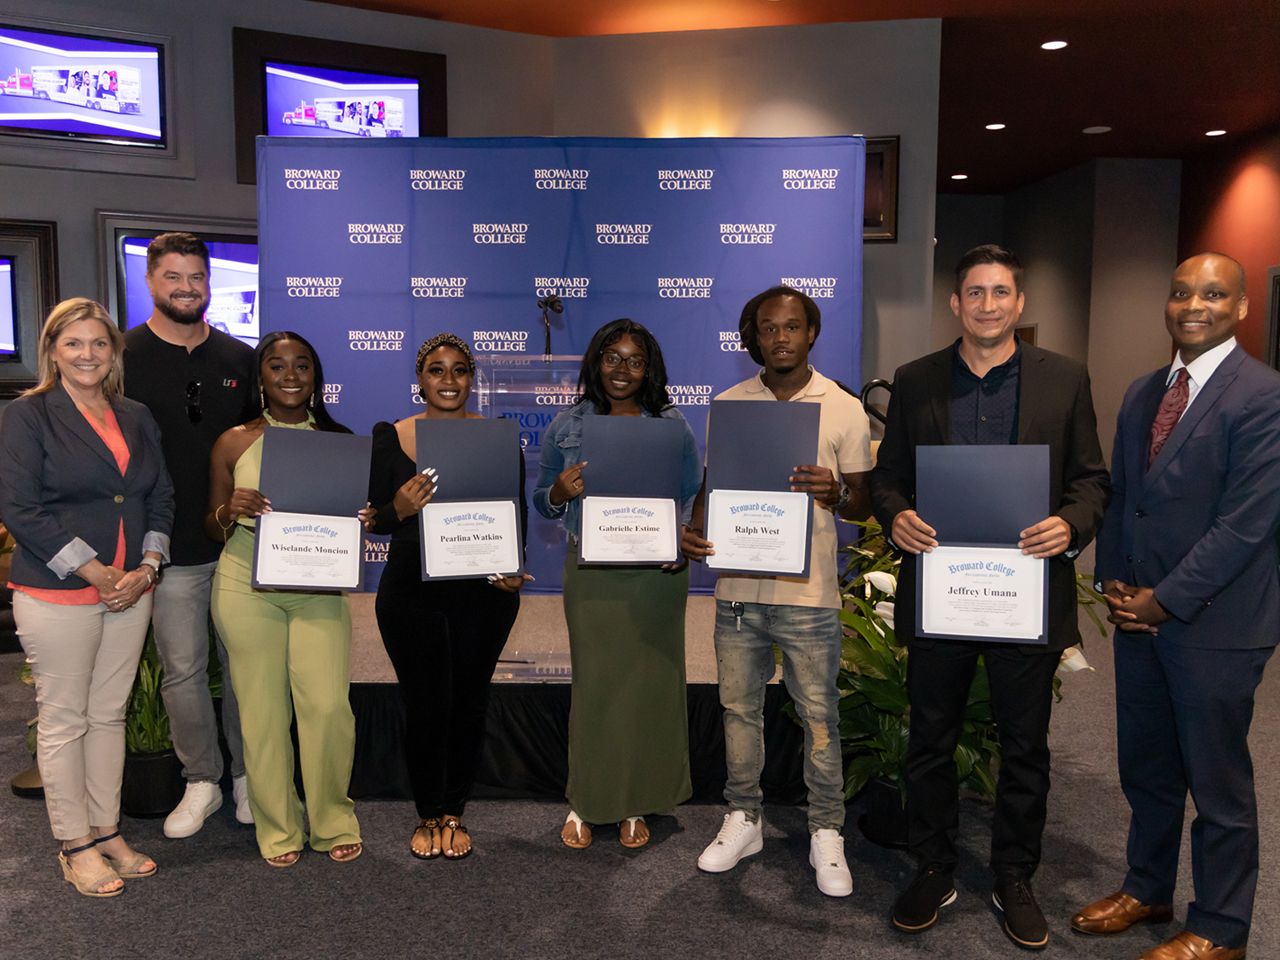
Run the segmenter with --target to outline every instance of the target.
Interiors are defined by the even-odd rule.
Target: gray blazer
[[[60,385],[45,393],[19,398],[7,406],[0,421],[0,517],[17,542],[11,577],[15,584],[40,588],[79,589],[88,585],[73,572],[93,558],[110,565],[115,555],[121,521],[125,529],[125,569],[137,567],[145,550],[156,550],[167,560],[174,508],[172,484],[162,454],[159,429],[145,405],[122,397],[111,403],[131,457],[123,477],[112,454]]]

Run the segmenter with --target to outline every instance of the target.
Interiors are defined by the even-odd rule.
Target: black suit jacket
[[[17,543],[11,574],[13,583],[39,588],[78,589],[88,584],[73,573],[62,579],[47,564],[76,537],[88,544],[102,563],[110,565],[115,555],[120,525],[123,520],[126,545],[125,566],[129,570],[141,563],[143,538],[151,531],[169,537],[173,518],[173,490],[161,450],[159,429],[145,405],[122,397],[111,404],[131,456],[123,477],[112,454],[60,385],[46,392],[16,399],[5,410],[0,425],[0,515]]]
[[[1050,454],[1050,502],[1056,506],[1052,513],[1065,519],[1076,532],[1075,546],[1082,549],[1096,534],[1108,499],[1109,483],[1099,444],[1088,374],[1084,366],[1063,356],[1025,344],[1021,346],[1017,442],[1048,445]],[[949,443],[951,370],[954,345],[901,367],[895,375],[884,435],[870,479],[874,513],[888,534],[894,517],[903,510],[915,508],[916,446]],[[1060,650],[1079,642],[1074,561],[1062,555],[1049,560],[1048,648]],[[899,637],[908,642],[924,642],[915,637],[916,561],[907,554],[902,564],[895,608],[895,629]]]

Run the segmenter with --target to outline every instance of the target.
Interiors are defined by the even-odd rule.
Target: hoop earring
[[[267,403],[265,399],[265,393],[264,389],[260,386],[259,394],[260,396],[260,405],[261,409],[265,412],[267,409]]]
[[[316,395],[314,390],[308,401],[308,408],[313,411],[316,409]]]

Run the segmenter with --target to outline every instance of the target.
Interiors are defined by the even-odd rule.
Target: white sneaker
[[[165,836],[169,838],[184,838],[193,835],[200,830],[206,819],[222,805],[223,798],[219,785],[213,782],[203,781],[192,781],[187,783],[184,795],[178,805],[164,821],[163,830]]]
[[[249,805],[247,786],[247,779],[245,775],[233,778],[232,783],[233,789],[232,794],[235,805],[235,818],[241,825],[253,825],[255,821]]]
[[[853,880],[846,861],[844,849],[844,839],[835,829],[818,829],[811,836],[809,860],[811,866],[815,868],[817,885],[822,894],[834,897],[848,897],[853,891]]]
[[[696,865],[702,870],[708,872],[724,872],[733,868],[742,858],[760,853],[763,845],[763,816],[759,817],[755,822],[748,821],[745,812],[736,810],[724,816],[723,823],[716,837],[700,856]]]

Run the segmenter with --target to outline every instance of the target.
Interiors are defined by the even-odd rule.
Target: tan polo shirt
[[[833,511],[814,500],[809,577],[803,578],[726,574],[720,576],[715,591],[718,600],[776,605],[791,605],[840,609],[842,605],[837,580],[837,522]],[[787,402],[820,403],[819,440],[816,463],[833,471],[837,475],[867,472],[872,468],[869,421],[860,401],[811,367],[812,374],[808,384]],[[759,374],[740,383],[717,395],[716,400],[764,400],[775,399]]]

